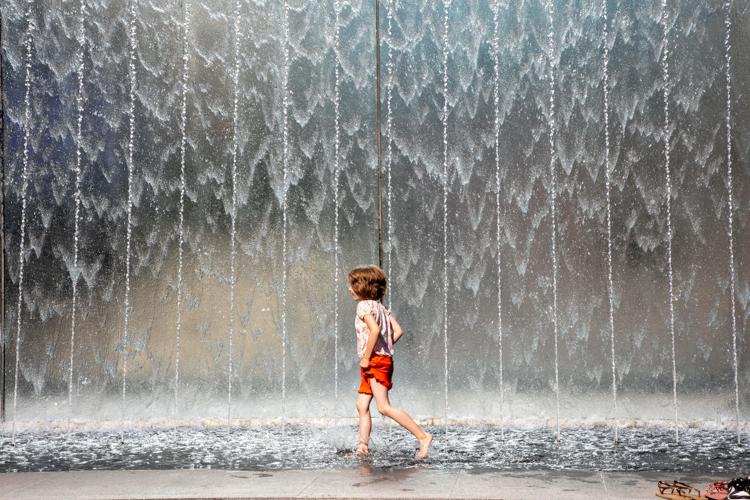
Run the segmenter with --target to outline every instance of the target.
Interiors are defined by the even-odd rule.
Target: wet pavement
[[[89,471],[0,474],[0,500],[89,499],[121,500],[130,499],[225,499],[357,498],[378,499],[404,498],[413,499],[495,499],[510,500],[551,498],[558,499],[639,499],[654,498],[657,481],[679,479],[703,489],[714,477],[703,474],[662,474],[651,472],[631,473],[615,472],[555,471],[437,470],[420,467],[406,468],[378,468],[365,463],[356,468],[333,470],[280,470],[272,471],[189,470]]]

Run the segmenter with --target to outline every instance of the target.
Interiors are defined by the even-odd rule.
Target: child
[[[348,275],[349,290],[354,300],[358,301],[356,310],[355,327],[357,338],[357,349],[360,360],[361,381],[356,402],[359,418],[359,445],[355,453],[360,456],[368,453],[368,443],[372,424],[369,408],[371,400],[375,398],[378,410],[383,415],[391,418],[413,434],[418,439],[419,449],[415,458],[420,459],[426,458],[433,434],[425,432],[404,410],[391,406],[387,393],[392,387],[393,357],[393,345],[404,334],[401,326],[381,302],[386,290],[386,275],[380,267],[373,265],[355,267]]]

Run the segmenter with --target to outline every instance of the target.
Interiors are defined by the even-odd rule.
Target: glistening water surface
[[[619,444],[613,445],[611,428],[563,428],[558,442],[553,427],[526,429],[506,427],[503,440],[499,426],[450,426],[446,441],[443,425],[425,427],[435,435],[431,455],[424,463],[415,461],[416,441],[404,429],[384,427],[375,422],[368,459],[361,459],[351,455],[357,440],[357,427],[348,425],[329,427],[287,424],[283,439],[281,426],[249,426],[212,428],[132,429],[121,434],[119,430],[75,432],[34,431],[17,433],[15,447],[7,436],[0,437],[0,472],[57,470],[206,468],[263,470],[272,469],[313,469],[357,467],[364,461],[375,467],[403,467],[420,466],[439,469],[568,470],[703,472],[730,476],[747,473],[750,468],[750,447],[738,445],[732,430],[682,429],[680,443],[675,445],[672,428],[627,428],[619,430]]]

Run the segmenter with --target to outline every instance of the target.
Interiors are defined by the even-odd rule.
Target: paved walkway
[[[681,475],[666,473],[554,472],[509,472],[462,470],[406,469],[375,469],[363,464],[359,469],[242,471],[234,470],[171,470],[44,472],[26,473],[0,473],[0,500],[91,499],[121,500],[130,499],[238,499],[346,498],[389,499],[395,498],[422,499],[495,499],[510,500],[533,499],[653,499],[658,479],[670,480],[680,479],[702,489],[714,478],[704,475]]]

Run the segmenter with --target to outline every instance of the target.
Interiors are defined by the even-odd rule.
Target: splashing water
[[[499,92],[499,75],[500,57],[499,34],[499,20],[500,0],[495,0],[493,19],[494,83],[493,91],[494,105],[494,119],[496,183],[496,223],[497,281],[498,333],[499,385],[500,397],[501,439],[505,437],[504,408],[503,354],[502,333],[502,303],[501,292],[502,288],[501,269],[501,247],[500,192],[500,129]]]
[[[393,285],[395,280],[392,277],[393,222],[392,211],[392,143],[393,139],[392,134],[392,101],[393,79],[393,53],[392,32],[393,12],[396,7],[395,0],[391,0],[387,5],[387,56],[386,69],[388,74],[386,92],[386,133],[387,137],[386,150],[387,192],[387,209],[388,213],[387,220],[387,272],[389,289],[388,294],[388,304],[391,308],[393,304]],[[392,434],[392,426],[388,425],[388,437],[390,441]]]
[[[432,76],[421,83],[412,81],[410,68],[425,62],[442,64],[444,5],[416,9],[387,0],[380,17],[388,15],[389,34],[382,61],[387,74],[384,81],[386,93],[381,104],[389,116],[384,116],[382,137],[386,141],[388,187],[382,195],[388,197],[388,232],[384,240],[393,240],[388,247],[388,274],[410,276],[409,287],[415,294],[407,321],[419,320],[418,309],[427,311],[439,303],[441,291],[432,289],[426,275],[441,281],[440,241],[431,242],[428,234],[403,242],[398,253],[394,244],[401,233],[394,230],[418,226],[427,216],[426,213],[401,213],[399,209],[405,203],[429,208],[430,223],[440,226],[441,197],[447,197],[446,245],[450,267],[445,273],[449,303],[445,302],[446,323],[452,329],[443,336],[452,357],[445,369],[445,378],[452,382],[443,395],[452,415],[456,411],[456,402],[466,401],[472,415],[488,416],[490,407],[493,419],[504,418],[506,438],[510,439],[511,415],[516,413],[513,381],[526,381],[530,371],[527,363],[511,363],[510,360],[543,359],[541,367],[532,374],[535,389],[546,379],[546,396],[542,390],[533,404],[549,403],[551,417],[553,397],[560,395],[560,426],[563,439],[569,436],[564,426],[568,397],[565,390],[572,383],[572,398],[593,396],[599,398],[598,417],[606,419],[606,432],[610,444],[613,436],[625,438],[628,414],[643,416],[660,410],[645,406],[634,407],[632,413],[624,407],[621,374],[631,377],[628,386],[634,395],[648,389],[666,374],[666,390],[675,388],[670,384],[670,367],[662,371],[649,366],[660,350],[668,350],[671,341],[667,306],[667,221],[663,197],[656,205],[655,215],[651,198],[652,189],[659,191],[658,196],[665,196],[666,186],[657,180],[657,186],[645,184],[651,174],[665,175],[662,166],[652,173],[642,170],[653,152],[664,162],[664,118],[658,115],[663,112],[663,102],[651,107],[632,109],[652,91],[653,78],[656,78],[658,97],[663,97],[662,72],[664,43],[658,4],[654,12],[643,14],[639,6],[632,13],[640,20],[652,16],[652,23],[620,24],[620,21],[632,20],[630,11],[621,15],[614,3],[597,2],[579,22],[562,17],[554,5],[554,51],[551,75],[557,85],[572,79],[574,93],[580,81],[589,91],[580,97],[550,87],[548,79],[536,80],[541,85],[530,83],[519,71],[534,51],[534,68],[530,70],[541,77],[548,77],[546,13],[536,7],[545,7],[546,1],[531,7],[516,8],[500,0],[482,4],[480,7],[462,6],[450,1],[449,20],[449,87],[445,92],[441,68],[431,65]],[[180,169],[183,17],[184,1],[159,14],[163,21],[175,23],[175,31],[144,44],[140,28],[142,4],[128,0],[118,18],[108,18],[111,27],[123,27],[119,62],[124,63],[120,80],[121,92],[112,87],[111,75],[90,73],[93,68],[114,60],[119,56],[107,49],[115,46],[105,43],[94,52],[90,35],[95,10],[87,0],[85,10],[85,44],[81,49],[78,33],[81,20],[75,10],[81,0],[75,0],[72,12],[72,24],[63,32],[61,57],[69,54],[68,71],[56,73],[60,78],[43,77],[43,73],[37,74],[36,51],[39,42],[35,25],[41,11],[32,10],[30,119],[28,126],[24,123],[23,91],[16,96],[16,111],[12,115],[18,118],[15,126],[18,141],[15,141],[15,151],[11,148],[11,156],[17,158],[11,209],[16,216],[10,221],[14,227],[23,227],[20,319],[12,320],[7,340],[15,339],[16,320],[20,320],[20,339],[23,342],[24,364],[18,355],[18,425],[21,426],[26,415],[34,416],[35,407],[48,412],[48,418],[64,418],[70,412],[69,425],[75,430],[77,417],[86,414],[91,407],[81,397],[103,401],[112,396],[100,382],[114,382],[114,412],[107,412],[107,419],[115,416],[120,405],[120,384],[123,384],[128,416],[169,414],[173,407],[175,331],[170,322],[175,320],[175,309],[159,320],[168,325],[158,330],[166,335],[166,343],[150,341],[144,336],[141,343],[140,330],[150,328],[154,307],[147,298],[142,304],[136,286],[138,282],[166,297],[164,289],[177,293],[178,196],[180,196],[180,174],[135,166],[135,147],[141,148],[140,137],[135,141],[136,126],[138,131],[153,130],[155,143],[148,139],[144,155],[152,159],[169,156],[169,144],[175,149],[176,168]],[[186,99],[192,99],[188,119],[193,120],[194,114],[206,112],[206,120],[212,121],[218,109],[227,126],[233,119],[235,137],[227,135],[227,149],[201,146],[216,157],[207,170],[200,168],[212,186],[200,184],[214,190],[219,198],[204,205],[191,205],[191,191],[184,191],[184,283],[181,291],[182,322],[180,325],[178,413],[203,411],[210,401],[208,398],[197,400],[204,408],[185,408],[191,391],[207,390],[205,393],[217,395],[218,404],[211,404],[213,415],[218,410],[223,428],[225,418],[234,434],[239,423],[240,406],[252,407],[234,396],[238,392],[240,379],[263,380],[272,365],[234,363],[234,357],[240,354],[240,334],[245,333],[240,323],[242,318],[242,224],[257,227],[260,238],[276,224],[281,230],[282,191],[281,168],[273,172],[274,158],[276,167],[281,167],[281,97],[283,68],[283,46],[276,45],[275,51],[262,50],[270,64],[263,63],[262,75],[252,77],[246,83],[258,91],[264,103],[250,121],[254,125],[246,129],[237,100],[235,110],[229,103],[242,92],[245,73],[234,74],[238,58],[240,72],[254,50],[271,40],[282,44],[281,1],[274,8],[275,13],[262,9],[258,12],[268,18],[267,29],[257,38],[245,29],[244,19],[238,25],[226,25],[228,46],[193,47],[202,22],[196,10],[196,20],[190,19],[189,56],[192,68],[198,49],[202,55],[225,65],[217,80],[206,80],[205,107],[192,107],[194,75],[190,72]],[[733,113],[732,93],[741,88],[743,74],[731,53],[739,47],[736,26],[731,26],[730,14],[737,16],[737,2],[721,1],[712,12],[724,7],[728,10],[716,21],[726,23],[709,32],[694,32],[695,36],[686,38],[679,34],[683,26],[691,26],[694,20],[701,20],[707,11],[677,8],[677,4],[668,1],[668,59],[675,57],[685,45],[680,45],[683,39],[689,44],[700,43],[710,54],[717,50],[725,57],[714,62],[723,66],[718,88],[713,74],[691,82],[678,78],[678,71],[671,67],[666,83],[670,101],[666,112],[672,117],[668,128],[669,143],[679,122],[670,110],[675,98],[684,96],[688,122],[694,109],[719,111],[719,128],[726,126],[726,143],[716,148],[715,134],[706,135],[695,130],[696,148],[676,148],[673,152],[669,144],[669,175],[673,184],[672,194],[696,210],[674,212],[669,198],[669,210],[677,214],[671,222],[673,235],[673,294],[670,298],[674,301],[674,365],[676,365],[676,328],[680,325],[675,324],[683,296],[700,304],[703,312],[685,319],[688,327],[705,316],[711,325],[705,333],[725,339],[726,357],[713,346],[712,357],[723,356],[726,362],[720,367],[726,376],[704,378],[700,366],[681,366],[679,380],[674,366],[671,375],[680,384],[678,389],[682,390],[682,378],[691,381],[675,403],[680,443],[687,439],[686,422],[698,415],[714,418],[703,410],[686,404],[693,390],[715,390],[729,393],[732,376],[736,375],[734,407],[723,408],[718,417],[727,422],[734,439],[735,425],[748,421],[741,418],[741,391],[738,391],[738,381],[742,378],[741,354],[743,302],[741,290],[742,259],[734,248],[741,241],[742,211],[734,212],[735,205],[740,208],[744,189],[738,188],[744,180],[732,158],[739,155],[732,142],[742,128],[734,126],[742,113]],[[350,230],[366,228],[372,223],[369,215],[375,209],[365,198],[356,198],[361,203],[346,204],[351,192],[359,194],[369,185],[370,176],[354,175],[360,167],[367,170],[366,161],[356,164],[350,176],[348,159],[368,158],[367,136],[373,131],[367,126],[367,113],[371,113],[374,104],[364,98],[373,91],[367,72],[359,67],[372,57],[371,33],[372,8],[350,9],[346,3],[336,0],[339,27],[333,25],[334,12],[329,12],[324,19],[310,14],[316,6],[308,2],[289,4],[288,30],[299,28],[311,34],[291,40],[291,32],[288,33],[287,107],[287,187],[289,227],[287,228],[286,242],[290,251],[283,264],[289,279],[287,320],[292,322],[295,314],[291,301],[293,269],[297,247],[301,255],[323,258],[322,267],[314,266],[325,273],[325,267],[345,265],[343,237],[350,241]],[[32,107],[37,104],[33,93],[47,88],[52,96],[57,89],[69,89],[63,128],[68,128],[69,164],[36,180],[35,122],[39,116]],[[559,387],[555,395],[548,392],[554,388],[553,342],[549,342],[553,309],[553,262],[547,261],[552,243],[544,219],[551,207],[548,164],[543,158],[547,153],[550,109],[553,110],[552,121],[556,125],[558,115],[565,122],[570,118],[569,126],[554,127],[554,180],[558,164],[561,166],[560,182],[554,182],[555,193],[561,192],[561,199],[570,200],[560,204],[559,209],[549,213],[555,217],[555,250],[560,249],[560,260],[554,252],[559,275],[556,282],[580,293],[575,300],[559,302],[557,340],[561,351],[559,352]],[[223,243],[220,237],[212,242],[206,255],[212,262],[223,262],[227,289],[210,279],[207,282],[221,289],[217,293],[229,300],[223,316],[221,308],[212,311],[205,294],[208,290],[201,290],[195,297],[191,288],[191,242],[205,234],[211,224],[228,238]],[[193,370],[204,370],[182,360],[182,351],[188,356],[192,347],[201,348],[200,338],[189,335],[190,305],[194,296],[199,316],[202,311],[211,315],[209,323],[216,326],[206,340],[210,342],[210,351],[199,351],[200,357],[213,364],[207,377],[194,387],[188,380]],[[582,260],[587,255],[580,246],[557,245],[558,228],[562,244],[569,235],[566,230],[568,217],[563,215],[569,204],[582,210],[571,212],[570,221],[580,225],[604,250],[600,264],[590,282],[581,283],[580,273],[574,272],[588,261]],[[714,182],[705,187],[706,195],[687,189],[683,194],[679,177],[706,176],[687,167],[695,161],[694,153],[702,151],[720,159],[726,158],[728,172],[719,174],[721,180],[725,174],[724,184]],[[344,352],[339,352],[342,340],[337,338],[343,324],[338,324],[346,296],[316,297],[303,307],[321,311],[335,306],[329,319],[336,317],[334,339],[309,336],[312,348],[321,351],[330,340],[334,340],[336,364],[343,362]],[[330,396],[332,391],[343,398],[343,365],[331,369],[309,362],[302,367],[311,374],[307,382]],[[466,204],[468,217],[471,218],[470,222],[484,229],[485,234],[479,236],[479,245],[465,245],[458,240],[452,243],[450,218],[456,216],[452,203]],[[23,87],[26,0],[11,0],[11,4],[18,4],[14,23],[18,45],[12,50],[18,91]],[[614,304],[618,304],[618,317],[627,318],[642,302],[639,289],[644,291],[643,300],[658,307],[643,320],[643,328],[631,336],[614,323]],[[299,68],[304,75],[310,74],[320,85],[299,84],[310,91],[296,100],[295,81],[291,80],[297,74],[297,49],[303,52],[316,47],[331,50],[334,44],[334,26],[337,32],[336,53],[324,52],[309,62],[301,52],[304,64]],[[244,185],[244,154],[240,149],[246,139],[253,154],[247,160],[258,164],[259,180],[276,174],[275,196],[268,189]],[[267,313],[267,326],[253,330],[261,338],[281,343],[280,301],[277,301],[278,310],[273,307],[273,297],[260,300],[271,300],[261,305]],[[606,198],[590,197],[590,190],[599,188],[577,183],[577,176],[565,177],[568,169],[588,165],[595,185],[597,168],[603,188],[606,180]],[[119,136],[122,163],[101,172],[94,163],[107,159],[102,154],[107,152],[95,147],[103,138],[112,138],[116,153]],[[295,133],[308,129],[312,133],[310,142],[304,141],[304,152],[314,155],[299,159],[306,165],[316,164],[310,172],[305,168],[297,185]],[[114,200],[92,194],[91,200],[88,199],[88,185],[95,186],[104,179],[101,174],[120,182],[119,195]],[[702,293],[701,282],[724,289],[729,298],[721,303],[727,307],[724,312],[732,312],[732,324],[720,308],[714,314],[709,307],[714,300]],[[243,210],[243,189],[254,200],[263,200],[270,220],[253,217],[245,221],[246,214],[239,218],[239,212]],[[705,340],[705,334],[693,328],[681,330],[681,354],[694,358],[695,347]],[[509,22],[508,29],[514,28],[517,17],[520,33],[535,26],[540,43],[514,45],[515,36],[505,40],[506,20]],[[27,220],[21,221],[22,190],[21,174],[25,130],[28,134]],[[165,47],[178,47],[170,65],[144,66],[128,56],[143,57],[153,62],[154,51],[164,50]],[[336,205],[335,253],[327,257],[320,251],[328,245],[318,239],[332,219],[330,211]],[[480,391],[489,391],[491,407],[475,405],[477,392],[458,390],[454,382],[466,379],[480,383]],[[50,349],[50,318],[55,319],[55,310],[49,305],[62,304],[62,312],[71,316],[59,317],[63,322],[62,340]],[[631,64],[635,56],[647,76],[642,85],[619,87],[615,83],[630,74]],[[478,309],[473,308],[471,288],[477,286],[486,292],[486,283],[496,282],[498,296],[483,297],[490,300]],[[513,143],[516,126],[505,129],[503,124],[518,121],[519,125],[532,127],[536,136],[528,143]],[[89,106],[94,96],[112,104],[109,119],[94,113],[89,131]],[[185,180],[193,182],[191,165],[186,165],[193,139],[204,145],[204,140],[212,140],[185,130]],[[698,264],[707,253],[720,252],[722,245],[730,244],[729,260],[698,268]],[[633,142],[628,141],[635,149],[620,150],[617,138],[622,126],[626,135],[632,129],[649,131]],[[440,183],[444,166],[444,192],[427,193],[414,187],[419,186],[424,174]],[[476,337],[457,331],[459,325],[482,326],[491,325],[497,319],[488,338]],[[408,351],[419,360],[433,365],[439,374],[439,358],[416,347],[423,347],[419,341]],[[292,398],[295,375],[283,373],[289,383],[285,389],[287,425],[294,414]],[[490,357],[472,369],[466,360],[476,359],[477,340],[493,344],[487,354]],[[634,50],[645,39],[656,37],[657,54],[639,58]],[[296,234],[296,192],[301,196],[300,215],[316,230]],[[549,280],[548,299],[539,302],[539,297],[528,294],[538,288],[535,281],[541,275]],[[165,208],[160,206],[157,191],[172,190],[173,211],[161,217]],[[276,299],[281,298],[281,234],[276,248]],[[524,154],[535,167],[532,170],[521,169],[518,176],[506,176],[504,169],[520,164]],[[494,186],[477,186],[477,164],[486,182],[487,168],[495,169]],[[699,275],[685,277],[694,284],[681,292],[680,265],[689,270],[699,269]],[[296,329],[288,329],[289,369],[296,369],[292,347],[296,344]],[[337,178],[335,190],[305,191],[305,186],[320,187],[319,180]],[[633,250],[635,258],[642,255],[641,249],[651,249],[662,243],[663,261],[658,251],[646,255],[647,258],[628,260],[625,250]],[[643,278],[663,271],[664,282],[655,288],[643,286]],[[729,220],[720,219],[728,213],[704,210],[712,199],[729,208]],[[449,150],[441,151],[442,128],[447,123],[452,127]],[[467,37],[458,29],[459,23],[477,23],[476,37]],[[641,340],[652,347],[645,355],[628,360],[626,354],[641,346]],[[673,408],[661,409],[668,428],[667,436],[673,436]],[[510,327],[519,320],[519,328],[528,328],[530,335],[516,342],[508,339],[520,332]],[[67,191],[58,199],[49,198],[47,186],[63,186]],[[330,277],[335,284],[346,288],[344,268],[335,269],[336,275]],[[261,293],[268,282],[273,283],[274,275],[269,271],[258,276]],[[260,254],[269,250],[259,238],[248,243]],[[132,119],[132,164],[128,164],[128,127]],[[582,76],[578,62],[602,66]],[[351,39],[362,40],[371,56],[347,43]],[[169,109],[174,111],[175,137],[169,140]],[[170,246],[169,241],[154,241],[157,236],[171,230],[175,234]],[[325,113],[317,113],[327,94],[331,108],[327,119]],[[614,270],[615,258],[618,258],[620,241],[624,257],[622,269]],[[394,172],[402,158],[416,168]],[[329,162],[336,146],[335,164],[329,163],[327,178],[325,162],[319,160],[327,155]],[[127,294],[126,310],[128,326],[123,328],[123,293]],[[437,32],[419,28],[420,24],[410,25],[411,20],[424,21],[421,26],[437,26]],[[221,91],[221,85],[231,84],[235,76],[234,94]],[[432,128],[429,134],[413,134],[423,123]],[[224,14],[231,16],[238,0],[227,3]],[[12,268],[13,285],[18,287],[20,269]],[[349,100],[361,102],[363,107],[350,108],[356,111],[350,117]],[[126,251],[126,229],[121,226],[127,222],[132,234]],[[612,5],[612,21],[619,20],[617,27],[609,28],[609,6]],[[88,263],[89,256],[103,255],[108,260]],[[85,86],[77,104],[77,89],[84,76]],[[443,92],[450,114],[443,117],[444,103],[439,96]],[[528,111],[538,105],[538,117],[529,119]],[[138,388],[153,383],[154,392],[141,392]],[[600,30],[581,35],[581,25]],[[607,301],[593,306],[586,298],[593,297]],[[487,247],[496,242],[498,254],[493,257]],[[584,126],[600,120],[604,130]],[[476,53],[469,50],[473,46],[479,55],[479,61],[464,56]],[[567,258],[572,263],[571,272],[562,271]],[[132,86],[133,112],[129,112],[129,91]],[[276,371],[272,378],[281,385],[283,377]],[[45,20],[45,26],[60,22],[56,17]],[[618,301],[615,301],[614,278],[618,279]],[[416,373],[415,383],[423,383],[423,372]],[[692,98],[701,95],[713,95],[717,100]],[[334,144],[334,106],[336,106],[336,144]],[[89,221],[115,221],[113,224],[89,224]],[[435,400],[438,419],[443,401]],[[241,13],[255,9],[239,3]],[[350,60],[350,49],[363,56]],[[653,229],[663,223],[664,229],[660,236]],[[54,252],[54,249],[67,248],[67,256]],[[151,75],[140,74],[148,66],[155,72]],[[434,416],[435,406],[421,406]],[[13,245],[19,251],[17,239],[21,231],[15,233]],[[551,435],[555,432],[550,418],[547,432]],[[644,161],[630,162],[631,153]],[[176,85],[169,84],[169,74],[176,78]],[[100,324],[103,334],[92,337]],[[488,377],[499,375],[487,388]],[[77,56],[82,53],[86,64],[81,65]],[[336,98],[334,99],[334,70],[336,71]],[[621,151],[625,160],[621,165],[617,159]],[[618,210],[620,201],[630,209]],[[541,174],[541,209],[538,187]],[[50,231],[47,217],[56,225]],[[355,222],[354,226],[345,223],[346,217]],[[133,277],[126,286],[126,272]],[[84,117],[77,130],[76,118]],[[728,280],[719,279],[729,270]],[[618,37],[633,34],[628,41]],[[549,102],[550,94],[554,92],[553,106]],[[496,238],[492,238],[491,229],[497,229]],[[432,157],[419,155],[431,150]],[[80,192],[74,185],[78,175]],[[124,183],[132,184],[132,195]],[[59,273],[54,281],[48,273]],[[181,335],[182,324],[186,328],[186,336]],[[274,384],[258,386],[270,390]],[[296,118],[310,124],[305,128]],[[321,132],[320,142],[312,136]],[[491,44],[499,49],[490,54]],[[156,219],[150,220],[149,213],[156,213]],[[443,351],[438,338],[437,352]],[[333,388],[328,377],[335,376]],[[597,154],[601,154],[602,164],[598,164]],[[139,189],[144,188],[142,204]],[[366,239],[357,244],[369,246]],[[600,356],[592,358],[591,353],[600,352]],[[117,30],[106,30],[116,37]],[[12,304],[14,315],[19,304]],[[438,325],[438,336],[445,325]],[[425,115],[415,116],[417,111],[424,111]],[[679,257],[681,249],[688,259]],[[14,254],[11,263],[19,264]],[[137,268],[147,271],[142,277]],[[568,324],[573,335],[568,339]],[[32,250],[40,252],[38,257],[32,255]],[[224,358],[228,344],[230,355]],[[273,371],[281,369],[281,360]],[[86,130],[81,129],[84,120],[87,124]],[[515,310],[505,319],[504,313]],[[399,219],[399,228],[395,227],[395,219]],[[42,59],[40,69],[48,62]],[[494,265],[497,276],[491,276]],[[651,125],[656,120],[656,133]],[[608,312],[601,314],[600,305]],[[230,191],[230,183],[238,182]],[[205,275],[195,277],[202,282]],[[524,317],[532,320],[524,325]],[[689,91],[696,84],[696,93]],[[557,224],[557,215],[560,215],[561,224]],[[460,287],[452,285],[463,280]],[[132,23],[137,31],[130,32]],[[461,225],[470,221],[457,220]],[[621,239],[621,230],[625,231],[624,239]],[[51,287],[52,282],[63,286]],[[130,338],[130,328],[133,328],[133,337]],[[653,332],[663,332],[663,335],[654,335]],[[239,51],[235,37],[239,37]],[[280,416],[280,408],[273,413]],[[634,181],[635,185],[621,183]],[[276,394],[279,403],[282,394]],[[100,412],[96,418],[105,418]],[[738,362],[733,366],[735,354]],[[579,409],[570,408],[572,414]],[[385,22],[381,31],[386,32]],[[401,71],[407,71],[400,79]],[[213,87],[213,83],[219,83],[219,87]],[[38,136],[44,142],[44,134]],[[532,211],[526,211],[531,203]],[[114,284],[114,296],[110,284]],[[609,364],[605,356],[611,356]]]
[[[183,32],[183,57],[181,119],[181,143],[180,150],[181,154],[180,167],[179,227],[178,262],[176,317],[176,341],[175,364],[174,407],[175,414],[178,410],[179,394],[179,373],[181,330],[181,311],[183,280],[183,257],[184,235],[184,202],[186,186],[185,171],[186,141],[186,130],[187,114],[186,109],[188,78],[188,68],[189,58],[188,39],[190,27],[190,2],[185,0],[184,9]]]
[[[334,6],[335,10],[334,51],[335,56],[334,73],[334,122],[334,201],[335,205],[334,212],[334,398],[338,402],[338,334],[339,312],[339,251],[338,247],[339,231],[339,212],[340,208],[339,189],[340,121],[340,71],[339,64],[340,4],[339,0],[335,0]]]
[[[283,173],[282,246],[282,435],[285,435],[286,413],[286,343],[287,333],[286,324],[287,302],[286,294],[287,280],[287,213],[288,207],[287,194],[288,188],[287,184],[288,174],[288,87],[289,65],[289,31],[288,20],[289,16],[287,0],[283,2],[283,29],[284,33],[283,42],[284,64],[283,75]]]
[[[553,23],[554,7],[551,0],[547,0],[546,7],[548,18],[548,64],[550,93],[549,100],[549,131],[551,194],[551,213],[552,223],[551,250],[553,269],[553,285],[552,289],[553,295],[554,354],[555,374],[556,418],[556,438],[559,439],[560,435],[559,384],[558,341],[557,283],[556,235],[556,188],[555,155],[555,81],[553,57]]]
[[[125,413],[125,404],[127,372],[130,308],[130,280],[131,258],[132,223],[133,194],[132,190],[133,174],[133,151],[135,127],[135,92],[136,78],[135,71],[136,49],[136,12],[137,0],[133,0],[130,4],[130,13],[128,38],[129,46],[129,62],[128,66],[129,86],[129,106],[128,110],[129,126],[128,151],[127,227],[126,232],[126,267],[123,338],[122,342],[123,362],[122,399],[121,398],[123,418]]]
[[[31,81],[31,54],[33,25],[31,12],[32,2],[28,3],[25,15],[27,26],[25,41],[26,60],[25,65],[25,89],[24,102],[25,106],[24,123],[24,132],[21,195],[21,213],[19,255],[19,277],[18,286],[16,344],[14,379],[13,415],[12,434],[12,442],[15,447],[15,432],[17,412],[20,344],[21,326],[21,318],[23,294],[24,262],[24,244],[26,231],[27,209],[27,199],[26,194],[28,182],[29,140],[29,131],[31,123],[30,97]]]
[[[739,407],[737,344],[737,338],[735,292],[735,269],[733,219],[733,190],[731,137],[732,133],[731,90],[731,0],[726,0],[724,5],[725,13],[725,66],[726,88],[726,136],[728,208],[729,263],[730,269],[731,322],[732,326],[732,345],[735,398],[735,416],[736,422],[737,444],[740,444]]]
[[[444,385],[445,407],[445,431],[447,436],[448,428],[448,330],[447,297],[448,289],[447,266],[447,200],[448,178],[448,139],[447,135],[448,117],[448,98],[447,94],[448,88],[448,11],[450,4],[450,0],[443,0],[444,15],[443,38],[443,111],[442,115],[443,127],[443,322],[444,344]]]
[[[388,304],[391,308],[393,304],[393,287],[394,281],[392,275],[393,220],[392,215],[392,148],[392,101],[393,79],[393,60],[392,31],[393,11],[395,7],[395,0],[391,0],[388,4],[386,11],[387,15],[387,56],[386,69],[388,74],[386,91],[387,95],[386,100],[386,161],[387,183],[387,210],[388,214],[387,223],[387,272],[389,289],[388,294]]]
[[[671,202],[672,189],[670,167],[669,129],[670,125],[669,108],[669,29],[667,22],[667,0],[662,0],[661,22],[663,29],[663,43],[664,47],[662,60],[664,107],[664,152],[667,199],[667,229],[668,263],[669,298],[670,320],[670,328],[672,356],[673,401],[674,413],[674,425],[675,441],[679,441],[678,421],[677,414],[676,363],[675,344],[674,311],[673,273],[672,258],[672,235]]]
[[[80,186],[81,168],[81,133],[83,113],[83,83],[85,36],[85,21],[86,13],[84,0],[80,4],[79,44],[77,57],[78,67],[77,75],[78,79],[78,84],[76,100],[77,110],[76,153],[76,160],[74,168],[75,179],[74,198],[75,209],[74,214],[74,260],[73,265],[74,275],[72,279],[71,322],[70,353],[68,380],[68,405],[71,414],[73,407],[72,397],[73,389],[73,371],[75,340],[77,296],[77,285],[80,274],[78,267],[80,229],[79,231],[81,194]]]
[[[612,257],[611,209],[611,183],[610,158],[609,111],[609,56],[608,33],[608,24],[606,0],[602,0],[601,9],[601,16],[603,20],[603,54],[602,58],[603,74],[604,114],[605,156],[605,174],[607,217],[607,266],[609,321],[611,353],[612,387],[614,426],[614,443],[618,442],[618,425],[616,416],[617,408],[617,395],[614,336]]]
[[[0,473],[60,470],[142,470],[191,468],[256,470],[352,468],[352,460],[347,452],[356,442],[356,435],[349,426],[317,426],[289,422],[290,433],[283,440],[278,426],[235,425],[235,431],[228,435],[220,427],[128,428],[128,441],[122,444],[112,430],[83,431],[74,430],[72,439],[66,441],[63,434],[49,431],[20,432],[16,447],[4,446],[0,437]],[[518,428],[508,423],[504,439],[495,426],[454,426],[447,441],[440,426],[430,427],[436,442],[442,442],[454,452],[447,454],[436,454],[417,467],[434,470],[464,470],[468,473],[478,473],[482,470],[533,471],[633,471],[693,472],[725,475],[730,470],[741,470],[750,459],[750,448],[734,445],[734,433],[730,431],[686,428],[680,447],[670,447],[670,428],[622,428],[620,445],[616,447],[608,439],[609,429],[598,427],[564,428],[565,440],[556,444],[554,438],[544,427]],[[404,429],[394,426],[393,436],[386,442],[378,438],[382,430],[375,425],[371,455],[367,461],[373,468],[414,470],[414,436]]]
[[[234,87],[233,110],[233,130],[231,175],[232,179],[232,202],[231,225],[230,254],[230,310],[228,348],[228,365],[227,370],[228,382],[227,405],[227,429],[231,431],[231,411],[233,362],[232,358],[233,350],[233,335],[235,316],[235,279],[236,244],[237,184],[237,155],[238,145],[237,141],[238,119],[239,71],[240,67],[239,56],[240,30],[239,26],[240,18],[240,5],[239,0],[234,5],[234,21],[235,25],[234,42],[234,64],[233,83]]]

